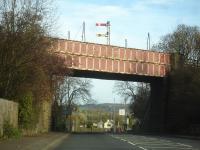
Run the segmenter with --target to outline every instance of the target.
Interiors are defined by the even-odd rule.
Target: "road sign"
[[[119,109],[119,115],[124,116],[125,116],[125,109]]]

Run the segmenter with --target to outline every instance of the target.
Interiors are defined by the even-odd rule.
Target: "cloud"
[[[81,30],[82,22],[85,21],[86,23],[86,40],[88,41],[100,43],[106,43],[106,40],[103,38],[97,38],[95,33],[102,33],[106,32],[105,28],[101,27],[95,27],[95,22],[102,22],[111,21],[111,38],[112,44],[120,46],[124,46],[124,39],[126,38],[130,41],[128,45],[131,47],[142,48],[146,48],[146,36],[149,31],[152,37],[152,43],[156,43],[161,36],[169,32],[173,31],[177,24],[182,23],[190,23],[194,24],[199,22],[198,19],[194,19],[196,15],[188,13],[193,8],[191,4],[185,3],[180,3],[184,0],[133,0],[132,2],[124,0],[124,1],[112,1],[101,3],[85,0],[87,1],[74,1],[58,0],[57,3],[59,12],[58,15],[59,15],[58,26],[56,29],[58,36],[66,38],[67,36],[67,31],[70,30],[71,32],[71,38],[77,40],[81,40]],[[196,14],[198,14],[199,10],[200,9],[196,10]],[[123,3],[125,1],[130,3]],[[186,15],[186,10],[188,11]]]
[[[173,5],[174,4],[176,3],[174,2],[180,1],[182,0],[140,0],[138,1],[137,1],[133,3],[132,2],[132,6],[131,4],[133,10],[136,11],[146,11],[153,10],[166,9]]]
[[[67,12],[70,13],[71,16],[76,17],[85,17],[83,18],[94,17],[89,19],[98,18],[103,18],[105,17],[110,18],[122,16],[126,16],[130,14],[129,13],[125,8],[119,6],[107,5],[89,4],[80,3],[78,4],[71,3],[67,3],[63,1],[59,4],[62,5],[63,14]],[[67,15],[66,13],[65,15]]]
[[[95,1],[93,0],[57,0],[55,4],[57,7],[58,12],[58,16],[57,26],[55,26],[55,35],[63,38],[67,38],[67,33],[69,29],[71,33],[71,39],[76,40],[81,40],[81,30],[82,22],[85,21],[86,23],[86,41],[90,42],[101,43],[106,44],[106,38],[97,38],[96,35],[97,32],[105,33],[105,28],[101,27],[96,28],[95,23],[98,22],[106,22],[107,20],[111,21],[111,44],[120,46],[124,46],[124,38],[128,39],[128,47],[133,47],[137,48],[146,49],[146,41],[147,33],[150,32],[152,44],[156,43],[160,37],[174,30],[178,24],[183,23],[190,25],[200,25],[200,9],[198,8],[200,5],[200,0],[192,0],[188,1],[180,0],[108,0]],[[105,82],[106,84],[100,80],[98,81],[94,81],[94,89],[92,92],[97,94],[93,94],[94,98],[102,102],[107,101],[113,99],[112,90],[113,82]],[[110,85],[105,89],[105,85]]]
[[[124,18],[126,18],[130,17],[131,13],[130,14],[129,10],[119,6],[106,5],[88,4],[81,4],[83,3],[76,4],[69,2],[71,3],[64,1],[60,1],[59,6],[63,8],[61,10],[59,13],[58,29],[56,30],[60,30],[56,33],[59,33],[58,36],[66,36],[67,34],[67,30],[70,30],[72,35],[71,37],[77,39],[75,40],[80,40],[82,22],[85,21],[86,23],[86,32],[87,36],[86,38],[92,42],[94,42],[105,43],[105,39],[101,38],[96,38],[96,33],[99,32],[106,32],[105,28],[101,27],[99,28],[95,27],[95,23],[98,22],[105,22],[109,20],[113,23],[112,30],[113,28],[115,23],[116,30],[120,30],[121,26],[120,24],[122,23],[123,23]],[[121,20],[121,23],[117,23],[116,20]]]
[[[144,0],[144,2],[146,2],[148,4],[161,5],[170,5],[178,1],[176,0],[177,1],[173,0]]]

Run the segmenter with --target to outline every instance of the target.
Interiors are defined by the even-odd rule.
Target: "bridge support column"
[[[167,107],[168,91],[167,78],[164,79],[156,80],[150,83],[151,88],[151,92],[149,102],[148,100],[147,108],[143,123],[142,128],[142,129],[144,132],[155,133],[164,133],[165,131],[166,117],[167,111]]]

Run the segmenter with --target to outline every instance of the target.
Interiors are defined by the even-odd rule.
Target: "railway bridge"
[[[131,48],[127,48],[115,46],[92,43],[83,42],[61,39],[54,39],[50,51],[59,57],[57,58],[64,60],[63,67],[70,68],[73,72],[72,76],[78,77],[82,77],[102,79],[115,80],[129,81],[142,82],[150,83],[151,89],[150,102],[147,108],[147,115],[146,115],[143,127],[144,130],[152,132],[163,132],[165,123],[166,108],[167,98],[167,82],[166,77],[170,71],[171,65],[171,55],[167,53],[139,49]]]

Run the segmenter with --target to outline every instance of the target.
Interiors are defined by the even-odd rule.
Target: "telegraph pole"
[[[150,33],[148,31],[147,42],[147,50],[150,50]]]
[[[86,41],[85,30],[85,22],[83,22],[82,37],[82,42],[85,42]]]
[[[125,48],[127,48],[127,39],[125,39]]]
[[[113,116],[114,124],[113,128],[114,126],[113,130],[114,128],[114,133],[116,133],[116,127],[115,122],[116,124],[115,119],[115,97],[114,100],[114,115]]]
[[[70,40],[70,31],[68,31],[68,40]]]

